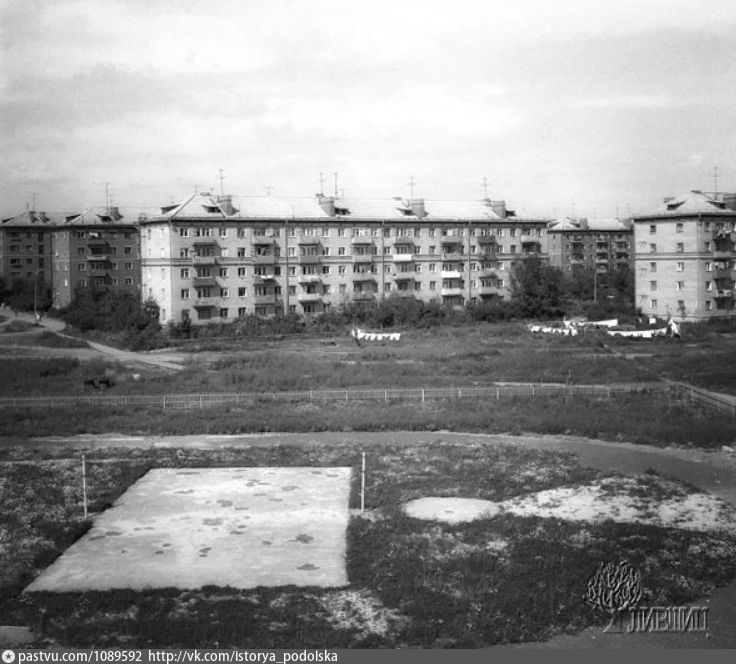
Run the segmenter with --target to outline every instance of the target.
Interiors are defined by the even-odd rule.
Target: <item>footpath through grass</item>
[[[354,514],[348,529],[348,588],[260,588],[242,591],[212,586],[196,591],[165,590],[22,594],[26,584],[89,527],[82,519],[80,457],[63,450],[44,452],[20,449],[1,451],[0,534],[4,554],[0,559],[0,619],[7,624],[28,624],[38,631],[40,647],[370,648],[375,647],[477,647],[549,637],[607,623],[609,618],[583,602],[587,581],[601,562],[627,560],[641,572],[645,606],[680,605],[736,578],[736,537],[729,533],[712,534],[608,522],[596,525],[506,514],[465,524],[448,525],[409,518],[400,509],[406,501],[425,496],[457,496],[501,500],[533,492],[591,482],[602,474],[580,466],[574,455],[504,446],[435,443],[421,446],[365,446],[368,462],[366,515]],[[87,450],[87,480],[92,514],[105,508],[148,469],[157,467],[346,466],[354,468],[351,507],[358,508],[360,451],[349,445],[313,445],[204,450],[181,449]]]

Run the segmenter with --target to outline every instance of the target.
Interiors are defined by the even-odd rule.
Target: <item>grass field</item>
[[[538,490],[588,483],[602,475],[580,466],[573,455],[500,446],[435,444],[418,447],[365,446],[368,460],[366,515],[355,514],[349,524],[347,566],[350,586],[344,589],[308,588],[260,588],[248,590],[211,586],[198,590],[105,591],[78,593],[20,593],[29,581],[90,526],[82,519],[80,458],[65,451],[43,452],[19,449],[2,451],[3,477],[0,532],[4,554],[0,559],[0,619],[7,624],[28,624],[40,632],[39,646],[100,647],[480,647],[497,643],[544,639],[556,633],[574,632],[590,625],[605,625],[607,618],[583,602],[586,584],[599,562],[626,559],[641,571],[647,605],[677,604],[700,597],[736,577],[735,536],[608,522],[596,525],[506,514],[469,523],[453,525],[422,521],[403,515],[401,504],[427,494],[503,500]],[[101,512],[150,467],[337,466],[359,467],[359,452],[349,445],[304,445],[209,450],[151,449],[87,451],[90,512]],[[351,507],[359,506],[359,474],[353,472]],[[655,482],[643,484],[658,497]]]

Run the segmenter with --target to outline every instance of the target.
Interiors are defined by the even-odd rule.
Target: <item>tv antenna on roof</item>
[[[488,199],[488,182],[486,177],[484,175],[483,180],[484,196],[485,197],[483,198]]]
[[[415,198],[414,197],[414,187],[416,183],[415,182],[413,176],[411,176],[409,186],[410,184],[411,199]]]
[[[714,191],[717,196],[718,192],[718,176],[719,178],[718,171],[719,169],[717,165],[714,168]]]
[[[270,192],[272,188],[271,186],[266,186],[264,187],[266,191],[266,196],[270,196]]]
[[[324,196],[324,177],[322,172],[321,171],[319,175],[320,189],[320,196]]]

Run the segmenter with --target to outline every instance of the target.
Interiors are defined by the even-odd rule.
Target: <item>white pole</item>
[[[365,454],[363,451],[362,456],[361,481],[361,513],[365,512],[364,511],[365,495],[365,477],[366,461]]]
[[[86,467],[85,456],[86,455],[82,454],[82,477],[83,499],[84,519],[86,520],[88,517],[87,492],[86,479]]]

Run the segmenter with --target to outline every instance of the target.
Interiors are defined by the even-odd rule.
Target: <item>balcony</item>
[[[87,256],[87,262],[99,262],[106,263],[111,262],[111,257],[106,254],[91,254]]]
[[[440,293],[442,297],[461,297],[465,294],[466,290],[461,287],[444,287],[440,289]]]
[[[485,249],[481,248],[473,254],[473,258],[477,260],[486,261],[492,261],[496,259],[495,247],[491,247],[490,245]]]
[[[322,279],[320,275],[312,274],[303,274],[299,275],[297,279],[298,283],[315,284],[322,284]]]
[[[210,276],[208,277],[193,277],[192,282],[193,287],[197,288],[202,287],[217,287],[218,285],[217,278]]]
[[[352,282],[377,282],[377,277],[374,273],[370,272],[355,272],[352,276]]]
[[[321,254],[304,254],[298,256],[298,263],[301,265],[313,265],[321,263],[322,258]]]
[[[497,271],[491,268],[481,268],[483,269],[479,270],[479,274],[481,277],[490,278],[496,278],[497,276]]]
[[[464,273],[460,271],[456,270],[441,270],[441,279],[464,279]]]
[[[260,283],[274,281],[276,277],[274,273],[264,273],[262,274],[254,274],[253,278],[253,282],[257,284]]]
[[[254,265],[272,265],[276,262],[276,258],[275,254],[252,254],[251,258]]]
[[[725,267],[718,267],[713,269],[713,275],[714,279],[730,279],[732,274],[732,269]]]
[[[316,246],[321,245],[321,241],[319,237],[315,236],[308,236],[300,235],[297,242],[298,246]]]
[[[87,246],[92,247],[105,247],[110,245],[107,239],[100,237],[89,237],[86,242]]]
[[[212,247],[217,247],[218,244],[215,238],[198,238],[193,241],[192,245],[195,247],[201,246]]]
[[[608,264],[609,260],[608,256],[596,256],[596,261],[595,259],[596,264]]]
[[[715,299],[719,299],[726,300],[734,298],[733,291],[729,289],[725,290],[720,290],[715,293],[714,296]]]
[[[570,238],[570,242],[573,244],[583,244],[584,242],[584,238],[580,235],[574,235]]]
[[[374,244],[374,237],[366,235],[364,236],[356,236],[352,237],[351,242],[352,245],[357,245],[370,246]]]
[[[467,257],[462,251],[451,251],[443,250],[442,255],[442,260],[461,260]]]
[[[220,303],[220,299],[210,298],[205,299],[198,299],[194,300],[192,304],[195,309],[199,309],[214,308],[219,307]]]
[[[483,235],[476,237],[476,242],[480,245],[488,246],[490,248],[497,245],[497,241],[496,236],[492,235]],[[494,249],[490,249],[491,251]]]
[[[407,281],[416,279],[416,274],[415,270],[408,270],[404,271],[397,272],[394,276],[394,281]]]
[[[268,293],[270,294],[253,295],[253,301],[255,305],[267,305],[276,303],[277,296],[273,293]]]
[[[353,292],[352,299],[357,302],[362,302],[375,301],[376,297],[376,291],[363,291],[359,292]]]
[[[192,264],[196,266],[209,266],[216,265],[218,261],[218,257],[214,255],[202,256],[196,256],[196,255],[192,257]]]
[[[401,236],[395,238],[393,242],[394,246],[405,246],[409,245],[413,247],[416,245],[413,238],[409,236]]]
[[[395,262],[401,262],[405,263],[414,261],[414,254],[410,253],[402,253],[400,254],[393,254],[391,259]]]
[[[482,297],[491,297],[499,295],[499,290],[497,287],[485,286],[481,286],[478,290],[478,294]]]
[[[372,263],[375,257],[375,255],[371,253],[358,253],[352,255],[353,263]]]
[[[535,246],[541,247],[541,241],[538,237],[526,236],[522,236],[521,241],[522,246],[532,246],[537,245]]]
[[[712,254],[714,259],[718,260],[719,259],[729,259],[734,257],[734,253],[730,247],[718,247],[714,248]]]
[[[251,239],[251,244],[254,246],[273,246],[277,240],[273,236],[253,235]]]
[[[442,247],[456,245],[463,247],[464,245],[464,237],[458,236],[442,236],[440,240]]]
[[[318,303],[322,301],[322,294],[315,292],[311,293],[302,293],[298,294],[297,298],[300,303]]]

